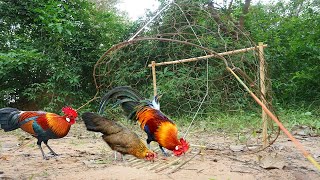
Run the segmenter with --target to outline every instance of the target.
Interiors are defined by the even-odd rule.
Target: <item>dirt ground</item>
[[[320,179],[320,172],[307,160],[303,156],[286,137],[282,136],[278,139],[274,145],[266,150],[255,154],[246,154],[242,151],[241,146],[230,146],[231,138],[212,132],[195,131],[190,134],[187,139],[192,146],[189,152],[181,157],[172,157],[164,158],[161,153],[158,153],[158,159],[154,162],[149,162],[142,160],[138,160],[131,156],[125,156],[125,161],[114,161],[114,154],[102,140],[99,133],[87,132],[81,122],[73,126],[67,137],[56,140],[50,140],[49,145],[60,155],[57,157],[53,157],[48,160],[43,160],[40,151],[36,145],[36,139],[20,130],[12,132],[6,133],[0,130],[0,179],[102,179],[193,179],[226,180],[230,179],[241,180],[261,179],[266,180],[295,180],[311,180]],[[311,152],[317,161],[320,162],[320,137],[307,137],[298,136],[299,140],[309,152]],[[200,145],[210,147],[209,149],[202,149],[199,155],[199,147],[193,145]],[[157,144],[152,144],[152,149],[157,149]],[[43,145],[44,151],[48,153],[48,149]]]

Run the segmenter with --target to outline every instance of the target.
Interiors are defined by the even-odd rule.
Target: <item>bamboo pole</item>
[[[207,59],[209,58],[222,56],[236,54],[246,52],[253,50],[254,50],[260,46],[256,46],[254,47],[246,48],[237,50],[224,52],[222,53],[212,54],[204,56],[197,57],[193,58],[190,58],[179,60],[165,62],[155,63],[155,66],[167,65],[174,64],[189,62],[198,61],[198,60]],[[262,47],[264,48],[268,46],[265,43]],[[148,67],[152,67],[152,64],[149,64]]]
[[[252,97],[263,109],[266,113],[279,127],[288,137],[302,153],[320,172],[320,166],[318,163],[307,150],[305,150],[301,143],[295,138],[292,135],[283,125],[278,119],[263,103],[245,84],[233,70],[229,67],[227,67],[227,69],[238,81]]]
[[[151,63],[152,67],[153,84],[154,96],[158,95],[157,94],[156,79],[156,71],[155,67],[156,65],[155,61],[152,61],[152,65]]]
[[[258,43],[259,47],[259,52],[258,52],[260,63],[260,81],[261,99],[263,104],[267,104],[265,97],[266,97],[266,89],[265,72],[265,61],[264,56],[263,43],[261,42]],[[262,116],[263,128],[262,126],[263,148],[264,148],[268,146],[268,136],[267,132],[268,124],[268,120],[266,112],[265,112],[262,107]]]

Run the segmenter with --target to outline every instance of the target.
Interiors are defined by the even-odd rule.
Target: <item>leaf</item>
[[[66,29],[67,34],[71,36],[72,35],[71,31],[67,29],[67,31]]]
[[[56,25],[57,27],[58,32],[61,34],[63,29],[63,28],[60,23]]]
[[[312,112],[305,112],[304,115],[309,116],[313,115],[312,114]]]

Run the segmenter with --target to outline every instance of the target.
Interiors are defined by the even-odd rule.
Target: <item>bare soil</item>
[[[278,139],[274,145],[261,152],[253,154],[249,154],[242,152],[241,147],[237,153],[237,146],[230,148],[229,142],[233,139],[213,132],[201,131],[197,131],[190,133],[187,140],[193,145],[201,145],[211,147],[210,149],[204,149],[197,146],[192,146],[189,152],[181,157],[163,157],[161,153],[158,153],[158,158],[153,162],[148,162],[144,160],[140,160],[128,155],[124,156],[125,160],[114,160],[114,153],[102,140],[99,133],[87,132],[83,124],[80,122],[73,126],[67,137],[55,140],[50,140],[49,145],[60,155],[57,157],[53,157],[48,160],[43,160],[41,153],[36,144],[36,139],[20,130],[7,133],[0,131],[0,179],[102,179],[210,179],[225,180],[229,179],[242,180],[260,179],[267,180],[285,180],[289,179],[306,180],[311,180],[320,179],[320,172],[307,160],[303,156],[287,138],[282,136]],[[298,136],[299,140],[308,151],[312,153],[318,163],[320,160],[320,137]],[[157,149],[157,144],[153,143],[151,149]],[[44,152],[48,152],[48,149],[43,145]],[[200,154],[197,153],[201,150]]]

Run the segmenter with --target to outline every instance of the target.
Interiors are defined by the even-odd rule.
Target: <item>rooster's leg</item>
[[[117,154],[119,154],[122,161],[124,162],[124,155],[120,153],[115,151],[114,157],[116,162],[117,160]]]
[[[43,158],[43,159],[48,160],[49,159],[45,154],[41,146],[41,142],[43,141],[38,140],[37,143],[38,146],[41,151]]]
[[[147,141],[146,139],[148,149],[151,150],[151,148],[150,144],[152,140],[152,139],[148,133],[148,136]]]
[[[160,149],[162,152],[164,156],[168,157],[168,155],[163,148],[163,147],[159,145]]]
[[[52,154],[54,156],[58,156],[57,152],[56,154],[50,147],[49,148],[48,141],[44,141],[44,143],[48,148]]]
[[[120,153],[122,161],[123,163],[125,161],[124,156],[124,155]]]
[[[48,160],[49,158],[45,155],[43,150],[41,146],[42,145],[38,145],[38,146],[41,151],[43,158],[43,159]]]
[[[117,158],[117,152],[115,150],[114,155],[114,159],[116,162]]]

